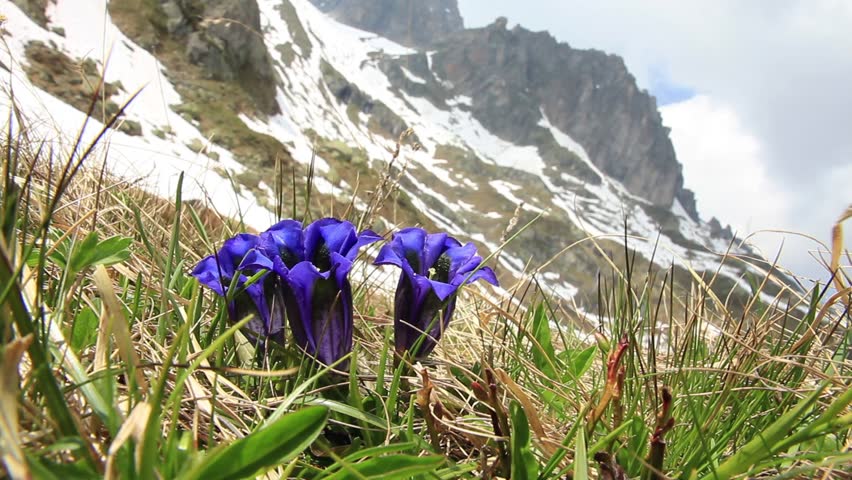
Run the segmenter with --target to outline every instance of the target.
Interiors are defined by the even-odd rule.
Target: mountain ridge
[[[253,108],[248,101],[217,104],[222,99],[239,99],[246,88],[238,79],[204,79],[204,62],[197,66],[178,39],[211,25],[211,18],[170,34],[168,25],[140,24],[134,0],[111,0],[107,25],[115,24],[129,35],[123,46],[140,57],[143,49],[161,60],[165,86],[175,85],[166,119],[153,117],[148,109],[131,106],[127,118],[140,124],[141,135],[136,139],[120,136],[122,142],[162,143],[166,123],[184,125],[165,135],[165,140],[203,147],[191,150],[214,164],[217,172],[237,180],[240,193],[271,209],[274,195],[269,183],[274,174],[275,157],[281,158],[287,170],[315,162],[315,196],[344,210],[351,199],[356,209],[364,206],[364,193],[376,188],[384,170],[398,179],[399,195],[376,219],[374,227],[381,230],[417,223],[477,242],[491,252],[499,251],[501,239],[518,232],[519,236],[496,257],[503,277],[522,278],[529,264],[542,266],[533,272],[545,290],[567,300],[579,294],[591,303],[598,274],[614,262],[623,264],[629,255],[619,241],[623,239],[640,254],[644,265],[654,263],[666,268],[674,262],[684,278],[691,278],[686,269],[719,273],[731,285],[749,286],[741,277],[750,267],[720,263],[726,254],[752,256],[751,250],[734,242],[724,229],[693,218],[687,205],[675,197],[670,206],[656,204],[636,195],[598,166],[588,146],[557,125],[541,101],[526,110],[527,138],[509,141],[476,115],[477,103],[462,75],[449,73],[453,51],[440,46],[426,52],[396,44],[386,38],[334,22],[305,0],[256,2],[262,41],[275,78],[271,85],[277,109]],[[33,29],[15,33],[22,44],[35,40],[54,41],[58,50],[86,51],[70,28],[66,38]],[[401,133],[413,128],[419,150],[404,149],[396,164],[389,164],[389,154]],[[139,84],[130,73],[108,71],[129,90]],[[227,37],[220,36],[215,48],[227,52]],[[160,44],[145,44],[154,32],[160,35]],[[55,11],[51,22],[61,26],[65,21]],[[516,229],[535,219],[535,226],[523,232]],[[498,35],[513,35],[497,22]],[[264,149],[250,148],[264,141]],[[29,77],[37,85],[38,75]]]
[[[399,7],[394,1],[350,0],[311,0],[313,4],[330,13],[336,20],[400,41],[399,32],[387,26],[406,25],[414,29],[416,36],[433,38],[415,45],[421,52],[428,52],[442,70],[444,79],[454,86],[454,93],[471,96],[474,101],[475,116],[503,138],[512,142],[525,142],[530,128],[538,123],[537,106],[541,105],[550,120],[585,146],[598,167],[625,186],[627,190],[663,207],[670,207],[676,198],[694,220],[699,218],[694,193],[684,187],[682,171],[653,96],[639,89],[621,57],[596,50],[579,50],[557,40],[547,32],[533,32],[518,25],[509,30],[507,18],[499,17],[490,25],[479,28],[456,28],[446,25],[436,27],[433,22],[411,22],[412,9]],[[420,2],[420,11],[437,10],[452,2],[452,11],[458,11],[457,0]],[[382,10],[386,21],[369,23],[362,20],[373,8]],[[519,92],[530,91],[535,98],[531,105]],[[460,16],[453,26],[463,23]],[[502,102],[506,108],[497,108]]]

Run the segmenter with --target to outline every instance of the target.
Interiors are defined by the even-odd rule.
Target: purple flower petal
[[[216,256],[211,255],[201,260],[192,271],[192,275],[198,279],[199,283],[211,289],[220,296],[225,296],[225,287],[222,283],[222,279],[231,277],[234,273],[230,271],[224,271],[224,268],[219,266],[220,262],[217,262]]]
[[[446,299],[452,295],[458,290],[458,286],[438,281],[433,280],[429,280],[429,285],[431,289],[439,299],[442,301]]]
[[[257,249],[252,249],[244,256],[237,270],[246,271],[273,270],[273,261]]]
[[[424,265],[427,266],[426,269],[431,268],[445,251],[450,247],[459,244],[456,240],[444,233],[438,233],[436,234],[431,234],[426,237],[422,259]],[[429,271],[424,271],[420,274],[427,274]]]
[[[407,228],[396,233],[390,242],[382,247],[374,263],[378,265],[394,265],[402,269],[395,297],[394,327],[396,351],[401,354],[408,352],[416,358],[428,355],[434,348],[448,326],[455,308],[456,295],[460,285],[481,279],[496,285],[497,281],[493,271],[487,267],[480,268],[483,259],[476,255],[476,247],[471,243],[462,246],[460,242],[444,233],[428,234],[422,228]]]
[[[371,230],[364,230],[359,234],[355,243],[348,247],[348,251],[341,251],[340,253],[350,261],[354,261],[357,256],[360,249],[365,246],[382,240],[382,237]]]
[[[289,290],[285,298],[288,319],[297,344],[322,363],[331,364],[350,353],[352,345],[353,319],[352,296],[348,276],[360,248],[381,238],[372,231],[365,231],[358,235],[352,223],[332,218],[323,218],[312,223],[297,233],[295,223],[279,224],[281,233],[269,232],[273,239],[265,241],[264,245],[274,241],[277,249],[272,260],[274,272],[283,278]]]
[[[260,243],[259,247],[264,253],[268,257],[273,259],[277,257],[281,259],[282,264],[288,269],[301,261],[305,260],[304,243],[304,233],[302,229],[301,223],[294,220],[285,220],[275,225],[265,232],[260,235]]]
[[[292,268],[287,279],[295,301],[287,305],[290,322],[296,340],[309,354],[315,356],[320,362],[329,365],[351,352],[353,328],[351,288],[344,274],[343,283],[339,283],[336,275],[332,277],[331,272],[321,273],[311,262],[302,262]]]
[[[295,340],[298,344],[312,354],[316,351],[316,341],[314,337],[311,322],[313,314],[313,294],[314,286],[318,280],[324,278],[310,262],[301,262],[292,268],[285,279],[292,292],[293,301],[287,303],[288,316]]]
[[[281,327],[283,320],[280,307],[270,305],[270,301],[274,298],[276,281],[274,277],[266,275],[246,287],[247,278],[263,270],[269,270],[273,262],[258,250],[259,239],[256,235],[240,234],[224,242],[222,248],[214,255],[206,257],[193,269],[192,275],[196,277],[200,283],[210,288],[218,295],[229,298],[227,305],[228,314],[231,321],[236,322],[250,315],[255,317],[247,323],[247,328],[254,337],[276,336],[281,339]],[[228,296],[228,290],[233,283],[236,287],[234,294]]]
[[[283,220],[258,236],[242,234],[226,241],[219,252],[201,261],[192,272],[198,280],[218,294],[227,297],[227,290],[233,282],[239,289],[229,300],[227,307],[231,321],[238,321],[248,315],[257,316],[247,324],[252,335],[282,341],[285,313],[297,344],[320,362],[331,364],[348,354],[352,347],[353,317],[352,295],[348,277],[359,249],[382,238],[368,229],[358,234],[352,223],[332,218],[323,218],[303,228],[299,221]],[[258,272],[269,272],[250,285],[245,282]]]
[[[482,267],[471,275],[467,280],[466,283],[472,283],[478,280],[483,280],[495,286],[499,285],[495,272],[491,268],[487,267]]]
[[[305,228],[304,239],[304,245],[305,259],[309,261],[313,261],[318,252],[318,250],[322,244],[328,245],[328,242],[324,236],[327,233],[334,233],[334,228],[343,222],[333,218],[324,218],[315,221]],[[331,227],[330,229],[325,227]],[[354,227],[351,229],[354,231]]]

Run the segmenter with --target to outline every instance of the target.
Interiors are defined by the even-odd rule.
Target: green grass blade
[[[556,354],[552,341],[551,328],[545,307],[542,302],[536,309],[533,316],[532,334],[535,341],[532,351],[534,363],[540,370],[553,380],[557,379],[557,369],[558,367]]]
[[[579,428],[577,433],[575,453],[574,464],[574,471],[573,480],[588,480],[588,472],[589,472],[586,447],[585,432],[584,428]]]
[[[321,406],[325,407],[334,412],[345,415],[365,424],[374,426],[383,430],[387,430],[388,426],[386,420],[377,416],[371,414],[361,409],[334,400],[318,397],[304,398],[302,403],[306,405]]]
[[[32,318],[24,303],[22,293],[18,287],[12,264],[6,254],[6,249],[0,246],[0,285],[11,285],[11,290],[6,299],[5,305],[8,309],[0,307],[0,325],[8,325],[14,322],[21,336],[33,334],[35,338],[28,348],[28,354],[33,365],[33,373],[39,389],[44,396],[51,416],[56,423],[60,435],[68,437],[80,437],[79,432],[66,400],[62,393],[52,372],[51,365],[38,335]],[[95,466],[95,460],[91,457],[86,457],[87,462]],[[7,310],[12,316],[11,322],[6,315]]]
[[[302,452],[319,436],[328,419],[329,411],[323,407],[309,407],[286,415],[259,430],[220,449],[206,458],[203,463],[179,478],[186,480],[202,479],[207,480],[222,480],[251,477],[258,471],[285,463]]]
[[[169,299],[168,294],[172,278],[173,267],[175,259],[180,258],[180,242],[181,222],[182,200],[182,191],[184,176],[182,171],[179,176],[176,190],[175,207],[175,215],[172,230],[172,235],[170,239],[168,252],[166,256],[163,274],[163,295],[161,308],[163,312],[167,312]],[[171,315],[161,315],[157,328],[157,339],[161,344],[165,338],[169,327],[168,323],[171,318]]]
[[[338,467],[345,467],[351,474],[354,470],[352,464],[362,459],[370,457],[376,457],[389,454],[399,454],[408,451],[417,451],[417,445],[414,441],[413,442],[399,443],[374,447],[360,448],[356,450],[351,454],[342,459],[338,459],[337,463],[326,469],[313,479],[316,480],[324,479],[338,471]]]
[[[514,480],[532,480],[538,478],[539,470],[539,465],[532,451],[530,430],[528,421],[523,407],[516,401],[512,401],[510,405],[510,413],[512,421],[511,426],[510,451],[511,451],[511,478]]]
[[[387,480],[408,479],[414,476],[430,473],[441,467],[446,461],[445,457],[434,455],[418,457],[418,456],[398,454],[372,458],[361,463],[348,465],[349,469],[343,469],[326,478],[330,480],[345,480],[362,478]]]
[[[781,441],[798,423],[803,414],[817,401],[827,384],[823,384],[809,396],[803,399],[790,410],[779,418],[747,443],[738,449],[736,453],[723,462],[716,471],[704,476],[705,480],[717,478],[729,478],[747,471],[753,465],[765,458],[775,453],[772,448]]]

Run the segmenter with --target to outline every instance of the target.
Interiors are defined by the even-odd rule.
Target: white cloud
[[[696,191],[699,201],[699,208],[705,217],[715,216],[742,233],[789,224],[789,200],[780,187],[774,182],[768,169],[760,142],[743,127],[735,111],[730,107],[714,101],[709,96],[700,95],[688,100],[661,108],[664,124],[672,129],[670,136],[684,169],[685,186]]]
[[[802,275],[821,276],[823,272],[805,253],[816,244],[768,230],[796,230],[791,198],[773,176],[760,141],[744,127],[735,110],[705,95],[699,95],[691,99],[661,108],[664,124],[671,128],[671,138],[684,169],[685,186],[696,192],[700,210],[706,218],[716,217],[724,224],[728,222],[740,238],[756,233],[748,240],[771,260],[781,251],[781,262]]]

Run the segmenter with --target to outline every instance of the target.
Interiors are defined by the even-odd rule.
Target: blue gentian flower
[[[324,364],[329,365],[351,352],[353,339],[353,316],[352,293],[348,276],[360,248],[382,238],[368,229],[358,234],[353,223],[332,218],[324,218],[314,222],[303,229],[300,222],[285,219],[261,234],[257,249],[247,256],[242,266],[251,269],[269,269],[283,280],[281,287],[288,318],[295,342],[308,353]],[[340,364],[338,368],[345,368],[346,364]]]
[[[229,317],[232,322],[240,321],[250,314],[254,317],[247,323],[247,328],[254,338],[268,337],[283,344],[284,307],[283,298],[280,292],[280,280],[270,275],[265,275],[251,285],[245,286],[249,278],[259,272],[260,268],[243,268],[244,259],[253,254],[259,243],[258,235],[240,234],[224,242],[219,252],[201,260],[191,273],[199,282],[225,298],[234,278],[237,277],[236,286],[237,291],[227,306]]]
[[[472,242],[462,246],[460,242],[444,233],[428,234],[422,228],[406,228],[393,235],[392,241],[382,247],[375,262],[378,265],[394,265],[402,269],[395,297],[394,330],[396,351],[401,355],[408,352],[415,358],[423,358],[433,350],[450,322],[455,308],[457,290],[464,284],[481,279],[495,285],[499,284],[492,269],[480,266],[482,260]],[[414,352],[415,345],[422,336],[419,346]]]

